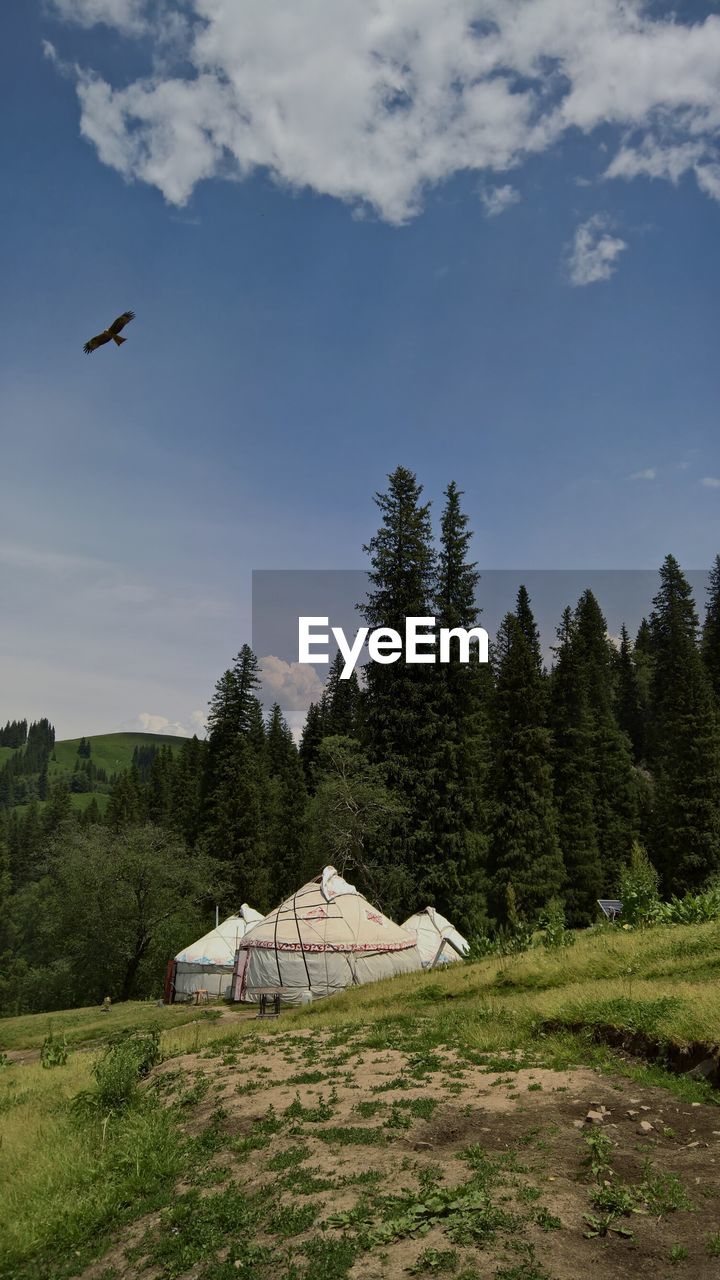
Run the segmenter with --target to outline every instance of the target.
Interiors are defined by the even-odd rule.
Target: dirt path
[[[409,1275],[509,1280],[624,1280],[625,1276],[719,1280],[720,1258],[720,1109],[684,1102],[662,1088],[642,1088],[585,1067],[563,1072],[525,1064],[513,1056],[471,1062],[448,1050],[418,1060],[391,1048],[379,1053],[351,1043],[342,1048],[310,1031],[264,1040],[246,1038],[239,1051],[178,1057],[163,1064],[155,1075],[167,1099],[186,1097],[188,1133],[200,1134],[221,1115],[225,1140],[211,1161],[200,1203],[210,1213],[213,1198],[237,1190],[275,1207],[259,1217],[257,1240],[280,1251],[289,1270],[254,1268],[258,1279],[284,1280],[286,1274],[316,1280],[306,1251],[366,1235],[349,1269],[317,1271],[331,1280],[406,1280]],[[129,1280],[170,1275],[157,1263],[183,1226],[158,1215],[135,1227],[83,1280],[97,1280],[110,1265]],[[248,1242],[227,1240],[217,1255],[187,1270],[186,1280],[204,1280]],[[191,1176],[176,1188],[178,1197],[194,1196],[196,1183]],[[283,1219],[297,1224],[290,1241],[283,1233]],[[608,1206],[626,1205],[613,1215]]]

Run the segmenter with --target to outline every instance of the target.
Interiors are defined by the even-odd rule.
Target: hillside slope
[[[638,1028],[679,1049],[701,1040],[718,1055],[720,925],[629,931],[608,928],[585,932],[563,953],[530,952],[391,979],[261,1022],[251,1010],[223,1010],[220,1025],[171,1026],[173,1010],[164,1010],[160,1065],[147,1032],[148,1006],[134,1006],[155,1066],[130,1078],[131,1051],[117,1033],[132,1024],[133,1006],[116,1006],[106,1018],[107,1057],[78,1051],[50,1072],[35,1063],[7,1066],[0,1074],[4,1137],[0,1155],[0,1276],[5,1280],[144,1280],[406,1280],[410,1276],[471,1280],[619,1280],[630,1273],[644,1280],[682,1276],[711,1280],[718,1275],[720,1118],[716,1091],[696,1075],[674,1075],[597,1043],[593,1032],[609,1024],[633,1034]],[[49,1024],[48,1014],[4,1022],[12,1045],[35,1042]],[[100,1032],[98,1011],[75,1011],[77,1036],[85,1019]]]
[[[62,780],[70,787],[76,766],[84,764],[87,759],[106,776],[104,780],[94,780],[91,790],[70,793],[73,807],[84,809],[95,799],[102,812],[106,805],[113,781],[116,776],[131,767],[135,750],[158,750],[165,746],[177,752],[186,740],[180,737],[143,732],[123,732],[90,736],[84,740],[89,746],[90,756],[80,757],[78,753],[82,740],[78,738],[56,741],[48,766],[48,780],[50,784]],[[19,752],[12,748],[0,747],[0,768]],[[27,777],[37,785],[38,777],[36,772]],[[25,806],[19,803],[16,807],[21,813]],[[38,804],[42,807],[43,801],[37,800]]]

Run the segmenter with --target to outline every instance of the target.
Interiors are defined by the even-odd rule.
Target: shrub
[[[639,842],[635,841],[632,847],[629,865],[623,871],[621,876],[620,895],[622,903],[622,922],[630,925],[651,923],[655,920],[660,904],[658,892],[658,875],[645,850]]]
[[[566,927],[564,905],[560,899],[552,898],[540,916],[539,922],[542,933],[542,945],[548,950],[555,950],[572,945],[574,941],[574,935]]]
[[[715,885],[703,892],[696,894],[686,893],[683,898],[673,897],[670,902],[658,905],[654,918],[658,923],[671,924],[699,924],[720,919],[720,885]]]
[[[69,1051],[65,1035],[57,1036],[51,1031],[44,1039],[41,1049],[41,1067],[48,1069],[58,1066],[64,1066],[68,1061]]]
[[[158,1027],[153,1026],[146,1032],[124,1034],[109,1044],[102,1055],[95,1063],[92,1070],[95,1081],[95,1089],[81,1092],[75,1099],[76,1110],[98,1111],[103,1114],[124,1110],[137,1101],[139,1081],[147,1075],[152,1067],[161,1061],[160,1032]]]

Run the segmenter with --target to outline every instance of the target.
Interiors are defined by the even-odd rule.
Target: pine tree
[[[315,773],[319,756],[320,745],[325,734],[326,715],[325,710],[325,704],[321,699],[320,703],[311,703],[308,710],[300,742],[299,753],[309,794],[314,794],[315,786]]]
[[[490,784],[493,822],[489,854],[490,904],[496,920],[505,921],[508,886],[512,885],[519,910],[529,920],[535,919],[543,906],[563,890],[564,872],[557,831],[557,817],[553,796],[551,757],[552,743],[546,720],[546,699],[540,663],[539,647],[534,640],[536,629],[525,591],[517,600],[522,607],[523,621],[511,613],[504,620],[497,639],[497,680],[492,703]]]
[[[112,787],[105,816],[106,824],[117,833],[129,826],[140,823],[143,816],[143,798],[138,767],[134,764],[130,769],[123,772],[118,776]]]
[[[352,672],[348,679],[341,679],[345,660],[339,650],[330,666],[324,692],[325,699],[323,731],[324,735],[353,737],[358,735],[360,723],[360,690],[356,671]]]
[[[478,645],[474,644],[468,664],[460,661],[459,649],[451,647],[451,661],[438,667],[434,682],[434,699],[438,725],[433,774],[435,780],[428,819],[435,838],[435,862],[425,895],[466,932],[478,933],[486,910],[487,821],[485,793],[487,769],[487,709],[491,688],[490,666],[478,662]],[[434,611],[437,627],[471,629],[477,625],[479,616],[476,597],[480,574],[468,555],[472,536],[467,515],[461,510],[461,493],[452,481],[445,491]]]
[[[226,905],[235,908],[244,900],[262,908],[268,908],[270,900],[270,880],[266,842],[267,792],[268,777],[262,711],[256,692],[260,685],[257,659],[248,645],[244,645],[231,669],[218,681],[208,717],[209,730],[203,784],[203,807],[200,842],[204,850],[226,868]]]
[[[542,673],[542,665],[540,635],[531,606],[529,594],[525,585],[520,585],[516,601],[515,617],[530,649],[539,672]]]
[[[67,824],[74,816],[68,785],[61,779],[52,785],[49,792],[47,801],[43,809],[40,821],[41,828],[44,839],[48,840],[54,838]]]
[[[173,825],[173,782],[174,768],[173,751],[168,745],[160,748],[155,754],[151,765],[146,789],[145,808],[145,816],[149,822],[169,830]]]
[[[700,888],[708,877],[720,869],[720,749],[716,711],[710,681],[698,648],[698,619],[689,584],[674,557],[668,555],[660,571],[660,586],[650,620],[654,663],[652,695],[650,749],[656,784],[651,856],[662,877],[665,890],[678,893]]]
[[[619,726],[627,735],[632,744],[634,759],[639,763],[646,758],[646,742],[645,723],[639,682],[634,660],[633,649],[627,629],[624,624],[621,629],[621,640],[616,660],[617,708],[617,718]]]
[[[12,889],[12,881],[10,851],[6,841],[4,827],[0,829],[0,957],[4,951],[3,924],[6,919],[8,905]]]
[[[206,744],[195,736],[183,744],[175,760],[172,782],[172,827],[181,834],[190,848],[194,848],[200,831],[204,767],[205,769]]]
[[[36,802],[32,801],[20,816],[17,810],[9,816],[6,832],[6,837],[10,854],[11,874],[14,893],[22,886],[39,878],[40,853],[43,837],[39,808]]]
[[[615,713],[614,669],[616,658],[608,636],[605,619],[592,592],[587,589],[579,600],[575,616],[576,623],[575,642],[586,690],[592,727],[592,751],[595,775],[594,808],[603,884],[603,897],[617,894],[621,870],[628,860],[633,843],[639,833],[639,799],[638,778],[633,764],[630,740],[618,725]]]
[[[709,575],[708,596],[705,620],[702,635],[702,656],[712,686],[716,701],[720,706],[720,555],[717,555]]]
[[[82,813],[82,823],[83,827],[98,825],[101,823],[102,817],[101,810],[94,795],[91,800]]]
[[[409,820],[389,828],[385,837],[385,858],[402,861],[421,894],[426,883],[434,878],[434,835],[428,819],[428,807],[435,781],[431,771],[437,739],[437,717],[433,708],[434,668],[428,665],[407,663],[403,652],[393,664],[368,663],[364,701],[365,732],[371,760],[383,762],[387,768],[389,784],[407,800]],[[407,618],[431,616],[435,563],[428,504],[421,503],[422,487],[411,472],[400,466],[389,477],[388,491],[375,497],[382,516],[381,526],[365,549],[370,557],[370,588],[363,610],[367,624],[374,628],[392,628],[403,637]]]
[[[633,658],[638,690],[642,723],[642,738],[644,750],[644,761],[647,762],[650,752],[651,697],[654,667],[653,644],[649,621],[643,618],[638,629],[633,650]]]
[[[303,869],[303,827],[307,794],[301,762],[292,734],[276,703],[271,709],[267,729],[267,755],[269,774],[268,798],[267,843],[273,900],[280,901],[299,885]]]
[[[573,927],[587,924],[597,915],[597,901],[603,890],[603,876],[595,815],[596,777],[593,754],[593,724],[582,667],[578,656],[576,639],[577,625],[571,610],[566,608],[558,633],[558,644],[550,688],[550,718],[554,741],[554,792],[558,815],[558,835],[566,872],[565,902],[568,921]]]

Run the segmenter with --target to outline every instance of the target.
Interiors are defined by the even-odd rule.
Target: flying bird
[[[127,340],[119,336],[120,332],[128,323],[134,319],[134,312],[126,311],[119,316],[106,330],[92,338],[84,346],[83,351],[88,354],[112,340],[118,347]]]

